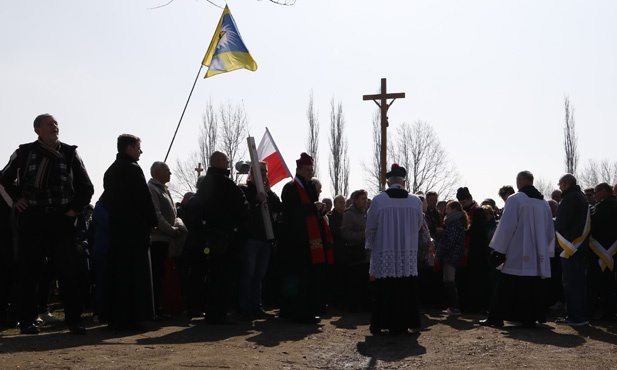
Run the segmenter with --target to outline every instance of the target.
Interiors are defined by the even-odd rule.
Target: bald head
[[[561,191],[563,191],[569,188],[577,185],[577,181],[574,175],[568,173],[562,176],[559,181],[559,186]]]

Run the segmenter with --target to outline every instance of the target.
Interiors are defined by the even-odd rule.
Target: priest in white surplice
[[[394,163],[391,169],[386,175],[389,188],[373,198],[367,217],[366,232],[366,248],[371,250],[370,267],[369,272],[374,283],[375,292],[370,329],[372,334],[380,334],[385,329],[391,334],[401,334],[420,329],[420,316],[418,307],[416,282],[418,273],[417,264],[418,239],[423,220],[422,202],[416,195],[410,194],[405,189],[406,170]]]
[[[554,242],[555,234],[550,207],[541,194],[533,185],[533,175],[528,171],[522,171],[517,176],[516,183],[519,191],[507,199],[500,222],[490,243],[492,250],[492,259],[498,263],[503,262],[499,279],[487,319],[479,321],[482,326],[503,326],[503,320],[519,322],[525,327],[534,327],[536,322],[545,323],[546,307],[544,300],[546,293],[546,284],[544,279],[551,277],[550,259],[554,254]]]

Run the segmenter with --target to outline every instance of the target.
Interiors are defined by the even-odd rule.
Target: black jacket
[[[609,248],[617,239],[617,198],[612,195],[595,204],[591,211],[591,233],[594,239],[604,246],[605,248]]]
[[[148,232],[158,224],[156,213],[143,171],[136,161],[126,154],[118,153],[115,161],[107,170],[104,175],[104,187],[107,212],[108,210],[110,228],[120,227],[124,229],[129,228]]]
[[[250,218],[250,209],[243,192],[228,176],[230,171],[213,167],[209,167],[203,180],[200,185],[196,194],[198,198],[200,212],[207,230],[213,230],[233,236],[243,238],[246,236],[246,232]]]
[[[257,199],[257,187],[252,181],[241,187],[241,188],[250,206],[250,210],[251,214],[248,237],[252,239],[260,240],[264,241],[267,240],[265,232],[262,213],[260,204]],[[278,196],[270,190],[267,194],[267,201],[270,214],[270,218],[274,230],[275,226],[273,215],[282,211],[282,205]]]
[[[582,235],[584,230],[587,218],[587,213],[589,209],[589,204],[579,186],[575,185],[562,192],[562,199],[556,211],[555,228],[564,238],[571,242]],[[588,241],[582,244],[588,244]]]

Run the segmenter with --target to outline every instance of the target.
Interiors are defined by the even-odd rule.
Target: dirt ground
[[[419,333],[399,336],[372,336],[368,329],[369,314],[333,312],[318,325],[296,324],[279,318],[252,322],[240,321],[237,325],[215,326],[205,324],[203,320],[178,317],[164,322],[148,323],[146,332],[116,332],[92,323],[90,317],[85,317],[89,330],[86,336],[70,335],[62,323],[45,325],[40,335],[31,336],[19,335],[16,329],[0,331],[0,369],[181,369],[185,368],[208,369],[400,369],[413,368],[518,369],[522,368],[539,369],[614,369],[617,356],[617,323],[596,323],[587,327],[575,328],[548,323],[534,329],[526,329],[511,325],[498,329],[477,326],[480,315],[465,315],[455,318],[448,318],[430,310],[423,317],[424,330]]]

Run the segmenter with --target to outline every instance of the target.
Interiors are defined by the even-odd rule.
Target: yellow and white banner
[[[571,242],[565,238],[558,232],[556,232],[557,239],[559,244],[563,250],[560,256],[567,259],[576,253],[581,244],[582,244],[589,234],[591,229],[590,218],[590,212],[587,208],[587,214],[586,218],[585,227],[582,235]]]
[[[598,263],[603,271],[608,267],[612,271],[614,267],[614,256],[617,252],[617,240],[607,249],[605,248],[591,236],[590,243],[590,247],[599,258]]]

